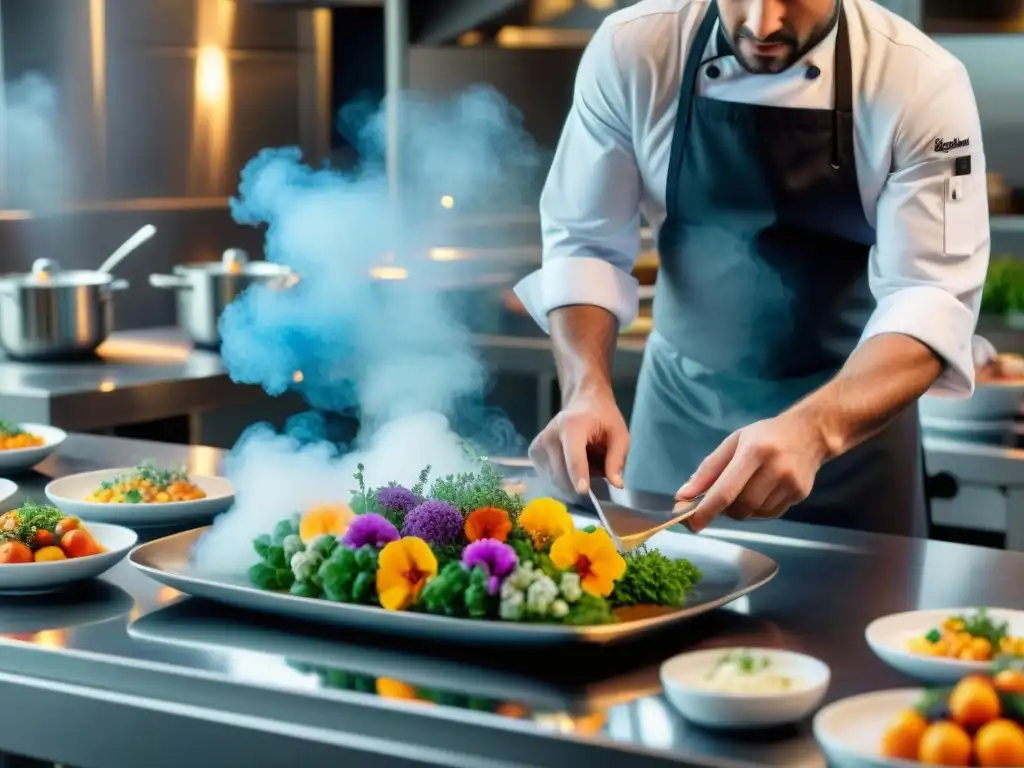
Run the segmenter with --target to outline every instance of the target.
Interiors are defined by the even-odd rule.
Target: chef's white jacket
[[[865,213],[877,236],[868,265],[871,290],[878,301],[861,341],[883,333],[903,333],[924,342],[946,362],[946,369],[929,394],[968,395],[974,388],[972,343],[989,256],[988,206],[984,156],[977,107],[968,74],[961,63],[913,25],[869,0],[844,0],[852,57],[856,167]],[[631,272],[638,254],[641,212],[656,232],[665,218],[666,181],[681,78],[691,42],[711,0],[644,0],[605,19],[581,58],[574,99],[541,199],[543,266],[516,285],[516,292],[536,321],[547,330],[547,313],[558,307],[584,304],[606,308],[626,327],[638,312],[637,283]],[[706,64],[698,75],[698,91],[709,98],[796,108],[829,108],[833,105],[834,32],[786,72],[768,75],[750,74],[731,57],[714,60],[720,76],[711,78]],[[954,158],[970,155],[970,174],[954,175]],[[812,80],[806,74],[812,64],[822,72]],[[715,55],[714,35],[703,58]]]

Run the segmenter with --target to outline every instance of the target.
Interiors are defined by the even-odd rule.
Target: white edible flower
[[[535,572],[533,562],[527,561],[519,565],[505,583],[511,583],[515,588],[525,591],[536,579],[540,574]]]
[[[310,550],[306,550],[295,553],[290,560],[290,566],[294,576],[297,581],[308,581],[315,575],[323,559],[318,552]]]
[[[513,589],[507,596],[503,594],[499,605],[499,617],[504,620],[516,621],[522,619],[524,604],[524,598],[522,592]]]
[[[284,538],[282,542],[282,547],[284,551],[286,561],[290,563],[294,555],[305,550],[305,546],[301,538],[297,535],[292,534]]]
[[[500,599],[505,600],[510,598],[515,595],[518,595],[520,599],[524,599],[523,590],[517,587],[510,577],[502,585],[500,589]]]
[[[553,580],[546,576],[541,576],[530,585],[527,591],[527,608],[532,614],[545,615],[558,595],[558,589]]]
[[[550,609],[550,615],[555,618],[560,619],[565,617],[569,611],[569,606],[563,599],[557,599],[552,602]]]
[[[572,603],[578,601],[582,596],[582,589],[579,575],[574,572],[568,571],[562,574],[560,581],[560,592],[565,601]]]

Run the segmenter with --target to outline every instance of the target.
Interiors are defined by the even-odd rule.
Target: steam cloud
[[[66,199],[68,163],[58,129],[59,121],[57,90],[52,82],[38,73],[28,73],[5,85],[0,133],[3,137],[3,160],[5,164],[6,198],[3,205],[42,214],[58,211]]]
[[[430,262],[427,251],[451,242],[451,214],[439,202],[448,195],[464,210],[468,201],[489,205],[523,198],[540,158],[517,113],[492,89],[476,88],[444,102],[408,95],[401,104],[405,136],[401,209],[389,198],[383,160],[384,112],[353,108],[342,112],[343,128],[362,151],[361,167],[351,172],[304,166],[297,148],[265,149],[243,169],[238,197],[231,204],[237,222],[266,226],[266,259],[290,267],[301,280],[290,289],[252,288],[229,306],[221,318],[222,356],[233,381],[259,385],[275,397],[296,386],[316,410],[358,413],[361,430],[349,454],[325,440],[323,421],[310,413],[292,420],[281,435],[267,425],[253,425],[233,450],[226,469],[236,488],[236,508],[220,518],[195,552],[195,564],[202,569],[238,573],[256,561],[250,541],[289,514],[316,503],[347,501],[355,485],[352,476],[359,462],[365,465],[368,486],[394,481],[410,486],[428,463],[434,477],[471,468],[454,428],[492,454],[524,448],[507,419],[480,407],[488,376],[449,296],[438,287],[468,267]],[[379,267],[407,269],[405,279],[375,279],[371,272]]]

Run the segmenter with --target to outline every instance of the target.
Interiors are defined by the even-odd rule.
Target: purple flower
[[[367,513],[355,517],[342,538],[342,543],[347,547],[354,550],[368,544],[376,548],[382,548],[387,544],[400,538],[398,531],[393,524],[381,516],[373,513]]]
[[[411,491],[401,486],[386,486],[377,490],[375,496],[378,503],[385,509],[407,513],[421,502],[416,495]]]
[[[468,570],[478,566],[482,568],[489,574],[488,591],[491,595],[497,594],[503,580],[513,572],[518,564],[518,558],[512,547],[495,539],[482,539],[467,546],[463,552],[462,563]]]
[[[464,524],[463,515],[452,505],[447,502],[438,500],[428,500],[417,506],[407,513],[401,530],[402,536],[411,536],[420,538],[429,543],[444,546],[454,544],[462,536]]]

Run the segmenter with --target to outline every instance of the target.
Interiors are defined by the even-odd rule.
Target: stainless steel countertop
[[[88,430],[171,417],[197,411],[256,402],[264,395],[258,387],[233,384],[217,352],[194,350],[177,327],[167,327],[114,333],[99,350],[97,360],[62,363],[27,363],[0,358],[0,413],[23,421],[45,423],[71,430]],[[530,375],[555,374],[550,342],[544,337],[482,335],[476,337],[486,364],[493,370]],[[615,363],[616,376],[624,378],[636,377],[645,344],[644,339],[622,339]]]
[[[814,654],[832,666],[831,699],[873,689],[904,686],[910,682],[875,658],[864,641],[863,628],[875,617],[902,610],[978,605],[1024,608],[1024,555],[959,545],[878,536],[782,522],[720,526],[709,533],[764,552],[781,563],[777,579],[748,597],[668,635],[609,649],[528,651],[451,649],[283,623],[186,598],[145,578],[125,563],[76,596],[0,600],[0,707],[5,714],[0,749],[72,765],[128,766],[321,765],[344,757],[360,765],[560,766],[590,760],[603,766],[732,765],[825,766],[807,726],[767,734],[721,735],[687,725],[659,694],[658,664],[684,647],[782,646]],[[59,455],[17,480],[28,497],[39,498],[47,478],[95,468],[128,465],[144,458],[187,463],[194,471],[214,472],[223,455],[215,450],[72,434]],[[402,701],[379,695],[410,690],[430,690],[433,703]],[[59,712],[61,738],[52,738],[54,719],[39,712]]]

